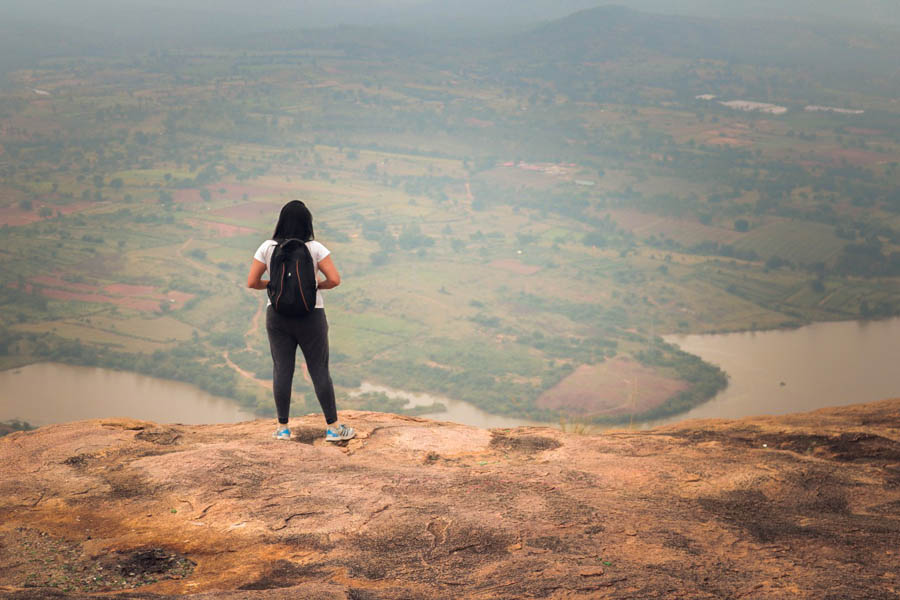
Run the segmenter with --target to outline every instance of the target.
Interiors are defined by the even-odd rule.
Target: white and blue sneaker
[[[280,440],[291,440],[291,432],[288,427],[284,426],[283,428],[279,427],[273,434],[273,438]]]
[[[326,432],[325,440],[329,442],[336,442],[349,440],[355,438],[355,430],[342,424],[341,424],[339,425],[334,425],[328,428]]]

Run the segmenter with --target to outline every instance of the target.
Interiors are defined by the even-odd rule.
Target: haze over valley
[[[445,3],[419,1],[255,4],[147,1],[0,3],[0,270],[0,368],[50,362],[117,369],[190,383],[258,415],[272,415],[271,366],[263,318],[263,295],[242,288],[253,252],[271,233],[280,205],[296,197],[308,203],[315,217],[317,238],[331,250],[345,283],[324,295],[331,327],[332,369],[342,408],[439,416],[451,401],[512,420],[603,425],[672,418],[708,401],[728,385],[723,370],[666,342],[662,336],[790,328],[821,321],[878,320],[900,316],[900,70],[900,23],[893,3],[869,0],[849,9],[843,2],[747,2],[724,10],[719,3],[634,1],[606,7],[588,1]],[[295,378],[297,410],[319,410],[308,382]],[[412,394],[428,394],[429,402],[407,402]]]

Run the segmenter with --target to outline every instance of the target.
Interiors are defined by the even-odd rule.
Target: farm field
[[[666,399],[688,388],[688,384],[673,377],[666,378],[656,371],[631,360],[616,358],[597,365],[582,365],[557,385],[543,393],[536,402],[541,407],[559,410],[582,418],[603,415],[640,414],[663,403]]]
[[[315,214],[316,237],[330,249],[345,281],[324,296],[330,322],[334,378],[347,409],[386,400],[350,395],[364,381],[464,400],[489,412],[547,421],[569,418],[614,422],[681,411],[707,399],[725,384],[724,374],[662,342],[663,334],[791,327],[814,321],[885,317],[900,314],[900,132],[897,111],[874,78],[863,93],[807,82],[800,92],[783,69],[748,62],[730,71],[721,60],[652,55],[644,67],[620,59],[573,61],[532,39],[538,61],[509,55],[488,45],[419,56],[373,36],[336,49],[315,32],[302,32],[287,45],[251,36],[246,47],[206,47],[105,57],[59,57],[13,70],[0,94],[0,330],[3,367],[48,359],[134,370],[193,383],[270,415],[270,368],[261,294],[243,289],[247,270],[256,247],[270,235],[282,204],[302,198]],[[788,108],[778,114],[696,99],[718,85],[735,97]],[[864,112],[805,112],[792,100],[801,93],[864,107]],[[308,382],[298,376],[295,387],[301,403],[316,409]],[[678,69],[688,83],[659,79],[668,68]],[[765,77],[770,83],[764,96],[756,82]]]

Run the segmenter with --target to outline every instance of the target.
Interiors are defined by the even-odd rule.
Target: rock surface
[[[320,415],[292,420],[295,442],[274,441],[269,420],[228,425],[172,426],[126,420],[83,421],[12,434],[0,440],[0,598],[98,597],[232,599],[545,598],[899,598],[900,587],[900,399],[802,414],[727,421],[693,421],[648,431],[616,431],[584,436],[546,428],[490,430],[377,413],[342,413],[361,435],[342,447],[323,442]]]

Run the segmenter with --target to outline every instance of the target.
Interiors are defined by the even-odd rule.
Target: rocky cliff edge
[[[0,598],[86,597],[235,599],[554,598],[899,598],[900,582],[900,399],[787,416],[686,422],[649,431],[614,431],[585,436],[547,428],[485,429],[371,412],[341,413],[361,434],[342,447],[323,442],[320,415],[292,420],[295,442],[273,441],[270,420],[224,425],[165,425],[121,419],[78,422],[11,434],[0,440]]]

